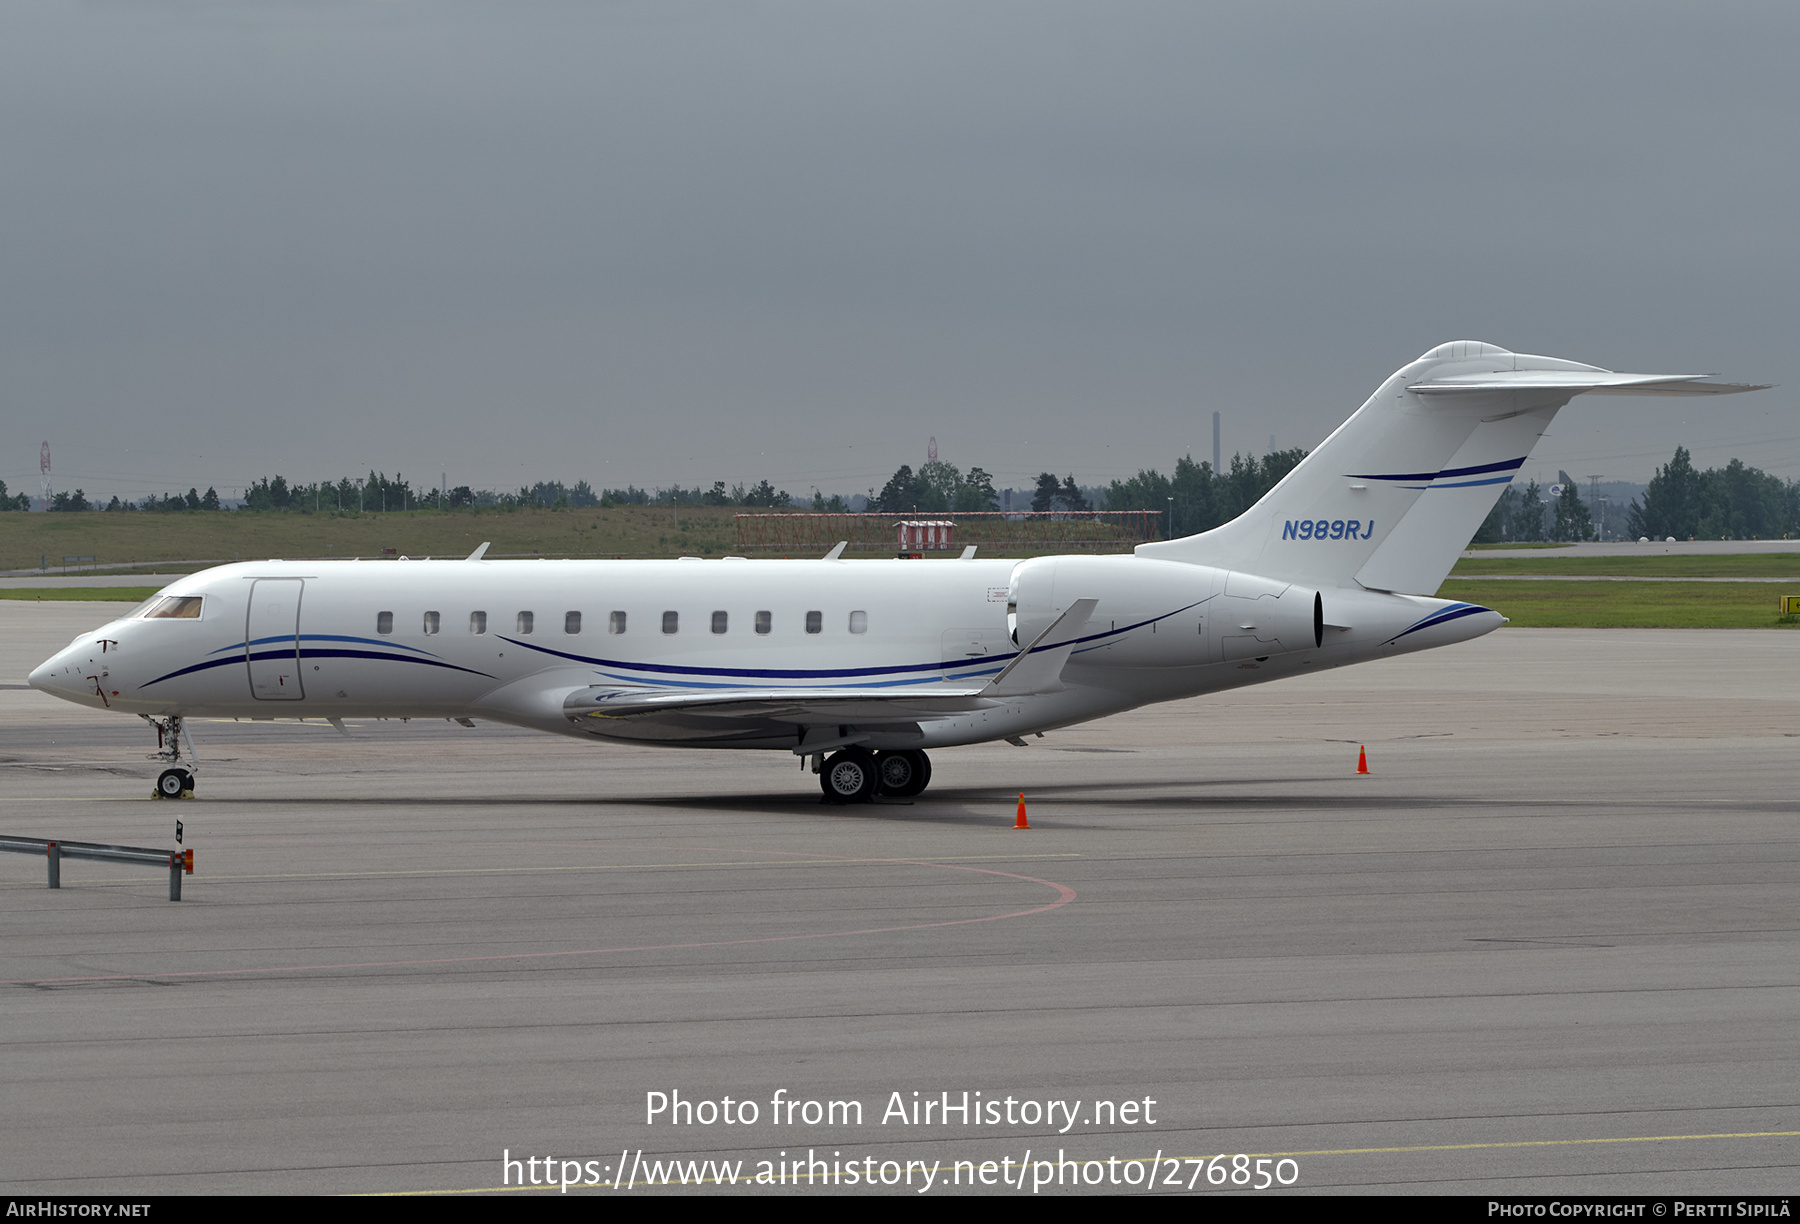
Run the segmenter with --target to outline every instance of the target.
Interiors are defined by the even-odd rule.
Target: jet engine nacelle
[[[1229,573],[1222,593],[1213,602],[1217,609],[1212,626],[1219,639],[1220,661],[1226,662],[1321,647],[1324,627],[1323,598],[1318,590],[1242,572]]]
[[[1323,626],[1322,603],[1318,591],[1254,575],[1189,564],[1136,557],[1049,557],[1022,562],[1011,572],[1007,625],[1016,645],[1028,644],[1079,598],[1100,600],[1086,627],[1066,626],[1068,635],[1084,639],[1072,661],[1131,667],[1191,666],[1314,648],[1320,644]]]

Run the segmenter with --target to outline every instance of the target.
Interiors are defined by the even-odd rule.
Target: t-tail
[[[1253,573],[1323,589],[1357,586],[1376,591],[1429,595],[1436,590],[1560,408],[1577,394],[1704,395],[1757,390],[1758,386],[1717,382],[1704,375],[1653,375],[1622,373],[1560,359],[1517,353],[1471,340],[1437,346],[1390,377],[1365,404],[1252,508],[1219,528],[1177,540],[1139,545],[1137,554]]]

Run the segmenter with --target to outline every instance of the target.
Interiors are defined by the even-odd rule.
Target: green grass
[[[214,567],[215,562],[169,562],[165,561],[148,565],[92,568],[85,565],[66,568],[56,565],[55,570],[59,577],[101,576],[114,577],[172,578]]]
[[[1644,555],[1574,557],[1556,556],[1521,558],[1460,558],[1454,567],[1451,576],[1473,574],[1516,575],[1577,575],[1584,576],[1789,578],[1800,577],[1800,553],[1696,555],[1666,555],[1647,545]]]
[[[0,599],[43,602],[50,601],[107,601],[137,603],[147,599],[161,588],[156,586],[138,587],[51,587],[29,588],[0,588]]]
[[[1528,627],[1774,628],[1780,626],[1779,596],[1800,594],[1800,584],[1596,581],[1466,580],[1449,579],[1439,588],[1438,597],[1465,601],[1493,608],[1509,618],[1514,626]]]
[[[0,514],[0,571],[37,569],[41,562],[60,571],[64,556],[95,557],[96,562],[80,564],[80,572],[129,574],[132,563],[149,563],[176,573],[239,559],[379,557],[385,548],[410,557],[462,557],[489,540],[489,558],[520,556],[670,558],[685,555],[717,557],[738,551],[735,507],[681,507],[678,518],[669,507],[620,506],[562,510],[485,508],[379,514],[274,512],[110,513]],[[1048,541],[1041,546],[981,545],[982,555],[1019,557],[1073,551],[1067,543]],[[893,555],[893,545],[884,543],[877,548],[851,549],[848,556]],[[830,542],[789,555],[822,556]],[[759,549],[752,556],[784,555]]]
[[[385,547],[410,556],[465,556],[484,541],[493,542],[488,555],[633,556],[722,555],[735,547],[736,531],[732,508],[681,507],[678,527],[670,507],[630,507],[563,510],[481,508],[447,512],[425,511],[362,514],[270,512],[0,514],[0,570],[38,568],[41,559],[58,568],[64,555],[97,557],[95,573],[131,562],[215,562],[245,559],[380,556]]]

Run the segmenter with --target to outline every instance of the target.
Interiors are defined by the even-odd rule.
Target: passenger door
[[[304,696],[299,657],[299,614],[304,582],[297,579],[258,579],[252,586],[246,633],[246,655],[251,693],[255,699],[274,701],[302,700]]]

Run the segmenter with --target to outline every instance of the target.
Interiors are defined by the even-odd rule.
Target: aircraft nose
[[[74,693],[85,693],[92,688],[92,684],[85,684],[82,676],[77,674],[81,669],[77,666],[76,651],[72,648],[60,652],[29,673],[28,682],[33,688],[59,697],[67,697]]]
[[[60,654],[44,662],[30,672],[27,679],[32,688],[47,692],[55,692],[55,678],[63,671],[59,663]]]

